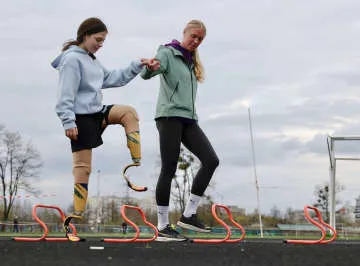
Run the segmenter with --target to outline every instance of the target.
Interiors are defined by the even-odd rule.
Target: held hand
[[[150,63],[151,59],[141,58],[140,61],[141,59],[142,66],[146,65],[146,66]]]
[[[65,130],[65,134],[68,138],[73,140],[77,140],[78,132],[78,131],[77,127],[73,128],[72,128]]]
[[[143,59],[145,58],[141,59],[141,61],[149,70],[154,71],[158,70],[160,67],[160,61],[156,60],[155,58],[149,59]]]
[[[150,61],[150,63],[147,67],[152,71],[155,71],[159,69],[160,67],[160,61],[159,61],[154,58],[153,57]]]

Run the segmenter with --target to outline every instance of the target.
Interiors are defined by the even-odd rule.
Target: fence
[[[264,237],[288,236],[290,235],[305,236],[310,236],[312,235],[317,236],[320,232],[317,228],[305,225],[281,225],[277,228],[264,228],[263,233]],[[77,233],[97,233],[95,234],[117,233],[122,234],[123,232],[121,225],[112,225],[100,224],[96,225],[82,224],[76,224]],[[19,233],[42,233],[43,230],[38,223],[18,223]],[[346,237],[355,236],[360,236],[360,227],[338,227],[338,235]],[[64,232],[62,223],[46,223],[50,233],[60,233]],[[13,232],[14,227],[12,223],[0,223],[1,232],[9,233]],[[245,226],[246,236],[260,236],[260,229],[246,228]],[[211,229],[213,234],[226,234],[226,229],[221,227],[215,227]],[[143,233],[152,233],[152,229],[146,226],[139,226],[140,232]],[[195,232],[190,230],[183,230],[179,228],[177,229],[182,233],[191,234],[195,234]],[[127,226],[127,233],[134,233],[135,231],[131,226]],[[232,229],[232,234],[241,234],[240,229]]]

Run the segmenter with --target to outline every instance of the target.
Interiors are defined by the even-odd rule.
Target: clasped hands
[[[149,70],[154,71],[158,70],[160,67],[160,61],[159,61],[154,58],[150,59],[146,59],[142,58],[141,61],[144,67],[144,64]]]

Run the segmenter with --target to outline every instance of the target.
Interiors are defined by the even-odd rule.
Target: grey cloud
[[[291,188],[265,189],[261,196],[266,210],[275,204],[282,208],[286,203],[301,209],[303,204],[312,201],[312,183],[327,178],[327,164],[326,131],[336,135],[356,135],[360,130],[358,119],[359,107],[358,89],[359,25],[358,15],[360,3],[354,0],[306,1],[291,2],[283,0],[271,1],[185,1],[175,8],[172,2],[162,0],[156,4],[147,1],[113,2],[111,8],[97,1],[37,1],[33,3],[18,0],[7,5],[0,26],[2,33],[0,37],[3,47],[0,59],[1,85],[0,109],[3,123],[11,130],[18,131],[27,138],[32,139],[44,157],[43,187],[57,191],[44,181],[63,177],[62,197],[56,200],[70,203],[72,187],[70,147],[55,112],[57,74],[48,64],[60,51],[62,43],[75,35],[77,26],[84,18],[95,15],[103,18],[109,28],[109,34],[103,49],[97,56],[103,64],[110,69],[128,64],[130,60],[154,55],[159,44],[181,36],[185,23],[192,18],[200,18],[207,24],[208,34],[199,52],[205,67],[207,81],[199,86],[197,105],[201,125],[211,141],[220,158],[221,164],[214,178],[218,198],[228,204],[234,204],[249,208],[255,208],[251,153],[247,112],[245,108],[229,108],[235,99],[248,99],[253,102],[251,106],[255,144],[256,159],[262,179],[268,186],[286,183]],[[136,108],[140,116],[143,153],[143,165],[132,172],[136,180],[142,181],[153,190],[159,170],[158,165],[158,136],[153,118],[158,90],[158,77],[146,82],[139,77],[125,87],[104,91],[104,103],[130,104]],[[119,170],[129,159],[122,128],[116,127],[107,130],[104,136],[104,146],[94,151],[94,161],[91,188],[92,194],[96,189],[96,170],[101,169],[103,173],[102,194],[124,191]],[[322,162],[312,162],[312,169],[318,173],[317,178],[310,180],[305,169],[306,159],[313,155]],[[356,154],[359,150],[353,143],[338,146],[340,152]],[[305,136],[299,129],[310,132]]]

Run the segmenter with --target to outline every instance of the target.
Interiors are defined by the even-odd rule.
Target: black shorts
[[[71,140],[71,146],[72,152],[74,152],[86,149],[90,149],[95,148],[103,144],[102,135],[105,129],[102,125],[105,118],[106,124],[108,124],[108,115],[113,105],[103,106],[103,109],[99,112],[91,114],[75,114],[76,120],[75,122],[78,130],[78,136],[77,140]]]

